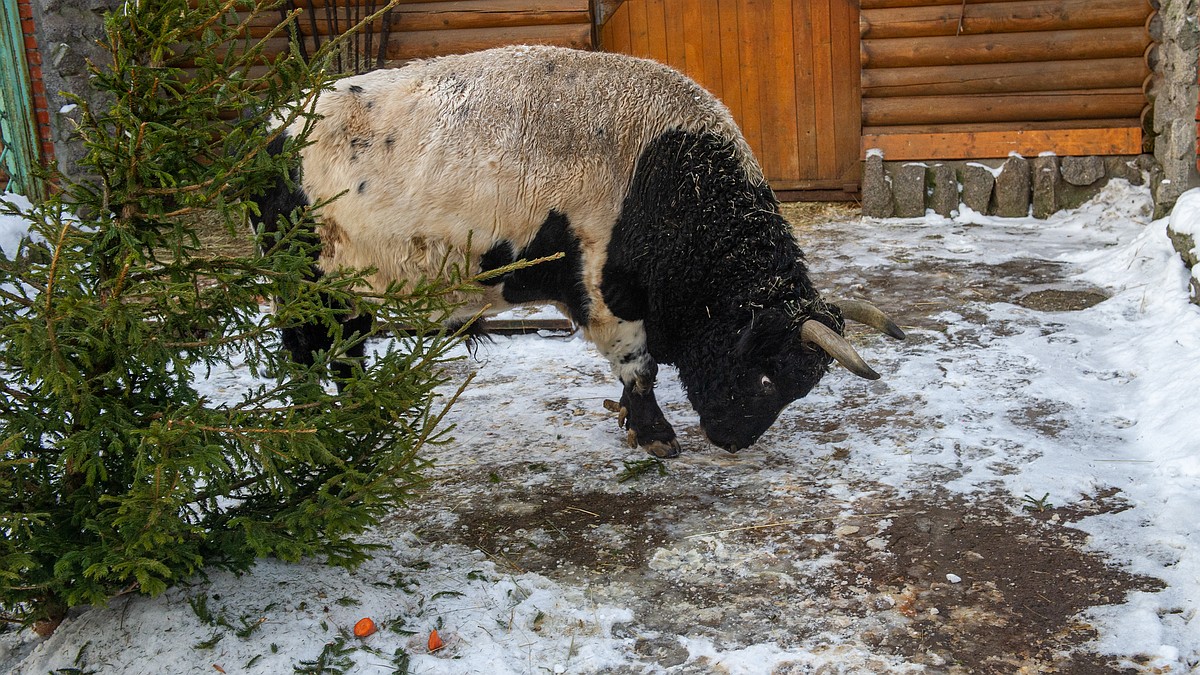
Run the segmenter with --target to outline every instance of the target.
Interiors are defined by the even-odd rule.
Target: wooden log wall
[[[1146,60],[1150,39],[1145,25],[1153,9],[1143,0],[862,0],[859,27],[861,36],[863,149],[880,148],[888,160],[1005,157],[1012,151],[1031,156],[1050,149],[1060,154],[1139,154],[1142,150],[1142,115],[1148,104],[1143,89],[1151,72]]]
[[[415,59],[468,52],[511,44],[545,44],[587,49],[592,48],[592,23],[588,0],[430,0],[397,5],[363,32],[343,50],[345,61],[340,69],[362,71],[380,67],[394,67]],[[387,4],[382,0],[290,0],[285,5],[304,10],[298,22],[305,52],[310,52]],[[252,26],[252,35],[262,37],[274,26],[273,17],[265,17]],[[269,42],[267,55],[283,53],[288,49],[288,38],[280,37]]]

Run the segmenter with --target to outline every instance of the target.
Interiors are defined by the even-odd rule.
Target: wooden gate
[[[776,191],[807,191],[810,197],[851,198],[859,189],[861,106],[859,77],[858,4],[855,0],[626,0],[601,19],[599,39],[601,49],[655,59],[689,74],[729,106]]]

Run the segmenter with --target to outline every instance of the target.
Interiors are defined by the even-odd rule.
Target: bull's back
[[[476,257],[506,240],[519,251],[531,242],[552,211],[564,215],[588,251],[604,251],[642,150],[669,128],[714,130],[741,146],[747,170],[762,175],[725,107],[700,87],[677,72],[653,62],[616,55],[540,47],[514,47],[432,60],[347,78],[321,97],[317,111],[322,115],[303,153],[304,189],[314,200],[340,197],[321,212],[327,245],[322,266],[379,267],[378,283],[431,275],[450,252],[470,245]]]

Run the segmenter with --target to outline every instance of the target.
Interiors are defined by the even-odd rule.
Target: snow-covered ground
[[[1060,536],[1093,563],[1129,580],[1113,604],[1099,604],[1103,589],[1082,589],[1078,616],[1054,630],[1087,636],[1071,643],[1081,652],[1143,672],[1196,672],[1200,654],[1200,309],[1188,302],[1188,272],[1170,247],[1165,220],[1150,222],[1148,190],[1115,180],[1095,201],[1045,221],[962,214],[954,218],[834,222],[803,228],[800,234],[819,287],[872,299],[899,318],[910,338],[902,344],[860,331],[852,337],[883,379],[868,383],[837,369],[808,397],[792,405],[759,444],[734,456],[708,446],[699,437],[696,418],[669,367],[661,375],[659,400],[680,434],[685,453],[658,472],[620,482],[625,463],[645,458],[622,444],[623,433],[601,403],[620,393],[601,357],[578,336],[498,338],[460,366],[479,373],[453,414],[458,442],[439,450],[428,494],[366,536],[386,548],[356,571],[266,561],[242,577],[218,573],[155,598],[123,597],[102,608],[77,611],[47,640],[26,632],[0,634],[0,672],[40,674],[74,668],[97,673],[297,672],[412,673],[801,672],[1034,672],[1051,657],[996,648],[989,660],[972,663],[948,643],[902,644],[956,622],[974,643],[1026,624],[988,623],[967,611],[974,597],[1013,602],[1019,592],[994,583],[970,558],[1001,557],[979,541],[961,556],[887,567],[906,557],[901,523],[915,521],[914,533],[942,526],[914,520],[951,509],[947,542],[970,527],[1030,525],[1004,544],[1017,551],[1030,538]],[[215,393],[241,387],[245,372],[214,373],[207,384]],[[1046,574],[1072,575],[1033,550],[1007,567],[1047,565]],[[1200,191],[1192,191],[1176,209],[1176,220],[1200,218]],[[361,617],[372,617],[381,631],[361,640],[350,631]],[[1061,297],[1102,297],[1082,310],[1062,305]],[[428,636],[436,628],[446,645],[429,654]],[[0,244],[18,226],[0,221]],[[1053,514],[1039,521],[1021,506]],[[1027,643],[1057,637],[1030,633]],[[1038,304],[1056,292],[1060,303]]]

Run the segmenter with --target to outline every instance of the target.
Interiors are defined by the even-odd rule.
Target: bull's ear
[[[737,349],[738,354],[745,359],[765,359],[779,354],[792,338],[791,322],[785,314],[777,310],[766,310],[755,315],[740,333]]]

